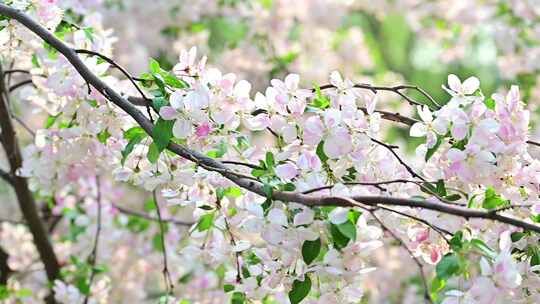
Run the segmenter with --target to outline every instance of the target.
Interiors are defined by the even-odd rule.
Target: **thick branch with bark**
[[[293,192],[274,191],[271,198],[277,200],[285,202],[294,202],[309,206],[343,206],[347,207],[384,205],[389,206],[398,206],[427,209],[466,218],[478,218],[496,221],[540,233],[540,226],[521,220],[490,211],[466,208],[461,206],[451,205],[415,199],[398,198],[385,196],[356,196],[352,197],[314,196]],[[74,50],[61,41],[48,31],[25,14],[6,5],[0,4],[0,13],[17,20],[45,41],[65,57],[89,84],[132,117],[148,134],[152,134],[153,125],[149,119],[127,99],[123,97],[105,83],[88,69]],[[242,188],[262,196],[267,197],[262,184],[256,181],[242,177],[228,168],[222,163],[184,146],[174,143],[169,143],[168,149],[178,155],[192,161],[208,170],[217,172]],[[376,89],[379,87],[369,86],[368,89]]]
[[[26,179],[16,175],[16,170],[22,166],[22,158],[14,127],[12,123],[12,119],[9,108],[9,92],[6,87],[4,80],[2,68],[0,64],[0,127],[2,131],[0,139],[5,150],[10,167],[9,175],[11,176],[12,184],[17,197],[18,204],[31,233],[38,252],[46,270],[47,278],[52,282],[60,277],[60,268],[59,263],[55,254],[46,229],[40,217],[32,194],[30,190]],[[49,301],[53,303],[54,301],[50,296]]]

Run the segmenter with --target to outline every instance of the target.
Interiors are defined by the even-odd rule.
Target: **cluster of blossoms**
[[[392,290],[374,291],[370,289],[383,274],[384,262],[376,258],[397,239],[410,255],[402,255],[398,262],[409,265],[411,257],[427,268],[431,287],[428,293],[446,303],[488,303],[538,300],[538,238],[529,232],[488,220],[470,220],[430,211],[399,207],[373,210],[357,207],[309,206],[272,199],[273,191],[306,193],[312,196],[372,196],[405,198],[416,197],[432,204],[448,204],[496,210],[514,205],[523,207],[503,211],[528,222],[538,221],[539,162],[528,154],[529,114],[520,99],[518,88],[486,98],[479,89],[479,81],[473,77],[462,82],[451,74],[446,89],[452,99],[441,108],[418,107],[421,120],[410,127],[410,135],[427,139],[417,150],[416,166],[408,165],[396,147],[383,143],[385,116],[377,90],[355,86],[353,82],[332,71],[328,85],[301,88],[299,74],[288,74],[283,80],[273,79],[265,90],[252,94],[251,83],[206,65],[206,58],[198,60],[196,48],[181,51],[178,62],[170,72],[154,60],[140,79],[146,95],[151,96],[154,124],[151,136],[88,84],[60,54],[49,48],[14,20],[2,20],[0,49],[4,62],[16,59],[15,68],[30,70],[34,86],[20,92],[20,101],[30,103],[47,115],[46,126],[36,132],[35,142],[24,149],[24,163],[17,173],[29,179],[33,191],[51,201],[53,214],[65,216],[70,221],[55,234],[55,248],[64,264],[64,281],[53,282],[57,301],[64,303],[81,302],[88,293],[94,304],[126,300],[141,301],[151,292],[141,274],[160,268],[162,251],[169,257],[168,267],[174,282],[185,284],[170,292],[194,301],[233,299],[234,304],[252,300],[313,304],[373,302],[384,302]],[[26,12],[76,49],[83,48],[109,55],[114,39],[91,14],[75,26],[64,20],[62,10],[55,1],[13,1],[9,4]],[[166,201],[159,216],[168,219],[187,214],[194,224],[187,230],[169,223],[165,236],[166,248],[160,248],[158,226],[135,216],[127,216],[112,202],[131,199],[111,183],[98,181],[110,171],[117,181],[127,182],[158,194],[160,200]],[[180,144],[210,158],[229,164],[225,173],[244,176],[262,183],[266,197],[241,189],[216,168],[191,161],[164,150],[171,143]],[[2,247],[13,248],[8,263],[13,271],[28,267],[36,255],[23,226],[2,225]],[[86,287],[90,266],[78,257],[89,251],[98,212],[103,212],[99,263],[110,265],[110,270]],[[109,74],[110,65],[94,56],[80,55],[91,71],[126,96],[139,93],[127,83]],[[421,286],[408,295],[413,303],[422,301]],[[404,280],[417,274],[413,271],[395,274]],[[204,296],[183,291],[196,289],[210,290]],[[74,12],[86,11],[85,5],[73,7]],[[156,207],[145,205],[145,211],[156,212]],[[9,246],[17,240],[26,246]],[[121,287],[110,282],[123,281]],[[393,295],[403,297],[404,290]]]

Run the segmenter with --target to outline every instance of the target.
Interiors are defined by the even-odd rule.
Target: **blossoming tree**
[[[162,303],[375,303],[378,293],[393,294],[399,303],[535,303],[540,301],[540,248],[537,241],[540,230],[540,161],[533,156],[540,144],[530,139],[531,113],[522,101],[519,88],[512,84],[504,93],[483,94],[478,77],[460,79],[451,73],[442,88],[448,93],[446,100],[437,100],[417,85],[386,86],[354,82],[334,71],[325,83],[303,87],[298,73],[274,80],[261,92],[252,93],[252,83],[208,65],[194,47],[183,50],[171,70],[151,59],[146,72],[136,78],[112,58],[112,35],[97,19],[86,20],[77,1],[15,1],[0,4],[0,135],[8,167],[0,176],[14,191],[23,220],[5,219],[0,232],[0,298],[11,303],[120,303],[147,300]],[[407,138],[418,137],[423,141],[413,156],[383,138],[390,125],[406,126]],[[43,127],[32,131],[16,113],[22,107],[47,113]],[[393,94],[418,113],[417,118],[384,109],[384,94]],[[125,207],[124,201],[139,199],[140,194],[148,196],[143,212]],[[110,296],[118,281],[126,281],[119,300]],[[31,142],[20,141],[17,124],[30,133]],[[149,296],[140,286],[154,285],[155,294]],[[27,83],[31,88],[18,95],[13,92]],[[14,85],[10,84],[21,75],[29,78]],[[205,289],[204,296],[194,294],[196,288]],[[56,229],[61,221],[65,221],[62,231]]]

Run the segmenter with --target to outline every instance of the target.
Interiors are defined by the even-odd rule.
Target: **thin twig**
[[[402,212],[389,208],[382,206],[378,206],[378,208],[394,213],[398,214],[405,217],[412,219],[425,225],[429,227],[440,234],[443,239],[448,242],[448,241],[445,236],[448,235],[454,235],[451,232],[443,228],[441,228],[423,219],[416,216],[412,215]]]
[[[91,287],[96,273],[95,268],[97,261],[99,239],[102,226],[101,214],[102,212],[101,192],[100,179],[98,175],[95,178],[97,194],[96,198],[97,208],[97,212],[96,229],[93,248],[88,259],[91,267],[91,272],[88,284],[89,287]],[[90,292],[86,295],[83,303],[87,304],[90,296]]]
[[[378,91],[389,91],[394,93],[406,100],[409,104],[414,105],[425,105],[421,103],[414,100],[401,92],[401,90],[408,89],[415,89],[416,87],[408,85],[400,85],[391,87],[385,86],[375,86],[368,84],[354,84],[353,88],[365,89],[369,90],[375,93]],[[321,90],[338,88],[331,84],[326,84],[319,87]],[[312,91],[316,91],[313,88]]]
[[[120,213],[145,219],[150,221],[159,222],[159,218],[153,217],[147,214],[133,210],[122,207],[115,204],[112,204],[114,208],[118,210]],[[171,223],[180,226],[191,226],[195,223],[191,222],[187,222],[181,221],[174,219],[162,219],[163,222]]]
[[[236,161],[228,161],[226,160],[221,162],[224,164],[230,164],[235,165],[248,167],[252,169],[260,169],[262,168],[257,165],[256,165],[248,163]]]
[[[418,266],[421,277],[423,283],[425,300],[430,303],[434,303],[430,295],[426,276],[424,272],[423,265],[410,249],[408,247],[403,240],[399,237],[389,228],[385,225],[383,221],[376,216],[375,211],[370,211],[372,217],[380,224],[381,228],[389,233],[391,237],[399,243],[401,247],[405,249],[416,264]]]
[[[467,218],[475,218],[491,220],[511,225],[540,233],[540,226],[531,223],[524,220],[514,218],[495,213],[453,205],[442,204],[411,198],[400,198],[385,196],[354,196],[350,198],[327,196],[316,197],[295,192],[281,191],[275,190],[271,195],[272,199],[288,202],[294,202],[309,206],[351,206],[351,200],[374,206],[378,205],[401,206],[426,209]],[[18,21],[45,41],[65,57],[86,81],[113,103],[122,109],[138,123],[148,135],[152,133],[153,125],[145,115],[134,105],[115,91],[90,70],[73,50],[47,30],[24,13],[4,4],[0,4],[0,14],[10,17]],[[218,169],[223,176],[239,186],[249,191],[265,197],[271,196],[266,191],[262,183],[240,177],[232,173],[220,162],[172,141],[167,148],[172,152],[184,158],[195,162],[199,164],[203,163],[213,170]]]
[[[368,186],[372,186],[376,187],[376,186],[393,184],[398,183],[409,183],[418,184],[422,182],[404,179],[395,179],[393,180],[374,182],[346,182],[342,184],[344,185],[348,185],[355,186],[353,185]],[[336,185],[326,185],[328,186],[323,186],[315,188],[310,189],[303,192],[301,193],[304,194],[310,194],[316,192],[333,188]]]
[[[370,140],[384,147],[390,151],[398,161],[400,164],[404,166],[406,170],[410,173],[412,177],[418,178],[424,182],[426,182],[425,178],[424,178],[413,170],[409,165],[405,163],[401,157],[394,151],[394,148],[390,145],[373,138]]]
[[[168,268],[167,253],[165,241],[165,224],[162,219],[160,207],[157,200],[156,190],[152,190],[152,196],[158,218],[160,232],[160,236],[161,248],[163,252],[163,270],[162,270],[167,291],[167,295],[171,295],[174,289],[174,285],[169,272]],[[168,303],[168,296],[165,302]]]
[[[15,73],[30,74],[30,71],[21,69],[9,69],[4,71],[4,75],[9,75]]]
[[[99,57],[115,67],[123,73],[130,81],[139,93],[146,103],[147,114],[148,114],[151,121],[153,122],[153,118],[150,109],[151,99],[147,98],[143,91],[135,81],[132,75],[125,69],[110,58],[100,53],[94,51],[82,49],[76,49],[75,52],[77,53],[90,55]]]
[[[19,88],[28,84],[32,84],[33,86],[33,82],[32,79],[29,79],[22,81],[10,87],[8,91],[11,93],[12,92]]]
[[[37,136],[36,135],[34,131],[20,118],[12,113],[12,116],[14,120],[18,123],[33,137]]]

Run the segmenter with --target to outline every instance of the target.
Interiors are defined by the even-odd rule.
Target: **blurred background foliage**
[[[412,11],[394,9],[382,14],[376,10],[369,10],[353,5],[344,12],[336,13],[332,10],[331,1],[314,1],[306,6],[328,2],[328,10],[322,12],[323,16],[309,16],[308,21],[339,19],[327,28],[332,32],[331,45],[325,45],[329,41],[321,41],[319,47],[340,54],[340,47],[350,42],[352,32],[361,31],[362,43],[353,46],[352,52],[367,52],[370,64],[359,62],[345,62],[355,69],[343,71],[344,66],[336,65],[326,72],[326,76],[333,70],[338,70],[347,78],[379,85],[412,84],[421,87],[434,97],[440,105],[450,100],[448,94],[441,88],[441,84],[446,84],[448,74],[455,74],[463,80],[471,76],[479,77],[484,95],[488,96],[500,89],[515,84],[519,85],[524,102],[529,102],[537,82],[538,72],[520,73],[510,79],[502,76],[497,62],[500,51],[498,47],[490,24],[476,26],[472,39],[466,40],[467,44],[463,45],[462,35],[465,30],[461,24],[433,16],[421,17],[422,30],[445,32],[444,39],[432,39],[412,28],[408,18]],[[201,43],[200,39],[189,45],[192,36],[204,37],[203,53],[209,56],[210,64],[219,64],[232,58],[220,56],[225,52],[235,49],[243,50],[256,47],[258,52],[256,60],[261,61],[271,68],[265,68],[257,77],[258,82],[248,78],[254,85],[254,91],[263,91],[272,78],[281,78],[292,72],[301,74],[303,85],[310,86],[316,81],[320,83],[328,80],[312,79],[297,66],[306,65],[306,60],[300,63],[302,52],[311,52],[294,46],[303,45],[314,29],[312,23],[306,23],[304,19],[294,17],[295,13],[286,15],[288,19],[278,17],[272,21],[262,25],[259,17],[274,14],[288,4],[278,0],[214,0],[211,9],[202,5],[197,18],[184,20],[193,8],[192,4],[205,1],[180,1],[175,4],[167,3],[168,16],[160,16],[159,34],[166,43],[149,46],[149,56],[157,59],[163,68],[171,68],[177,60],[177,53],[169,47],[180,40],[183,49]],[[500,1],[494,6],[496,17],[510,25],[524,28],[518,34],[527,42],[526,24],[508,6],[507,1]],[[133,2],[122,0],[109,0],[108,7],[113,10],[133,10]],[[394,126],[389,129],[387,140],[394,141],[399,138],[407,137],[407,129]],[[385,103],[384,107],[394,111],[402,111],[402,100],[392,95]],[[461,56],[445,58],[445,54],[454,48],[459,43]],[[313,65],[311,69],[318,70],[318,64],[327,61],[323,52],[320,58],[307,62]],[[409,138],[406,143],[411,153],[422,139]],[[422,95],[411,91],[409,95],[417,100],[428,102]],[[236,70],[228,70],[220,66],[224,73],[231,72],[243,74]],[[117,27],[119,23],[112,21],[109,26]],[[406,114],[414,115],[414,111],[408,110]],[[318,37],[314,34],[313,38],[316,45]],[[531,44],[538,43],[529,38]],[[257,10],[248,11],[256,6]],[[291,5],[290,11],[296,8]],[[386,3],[395,1],[381,1]]]

